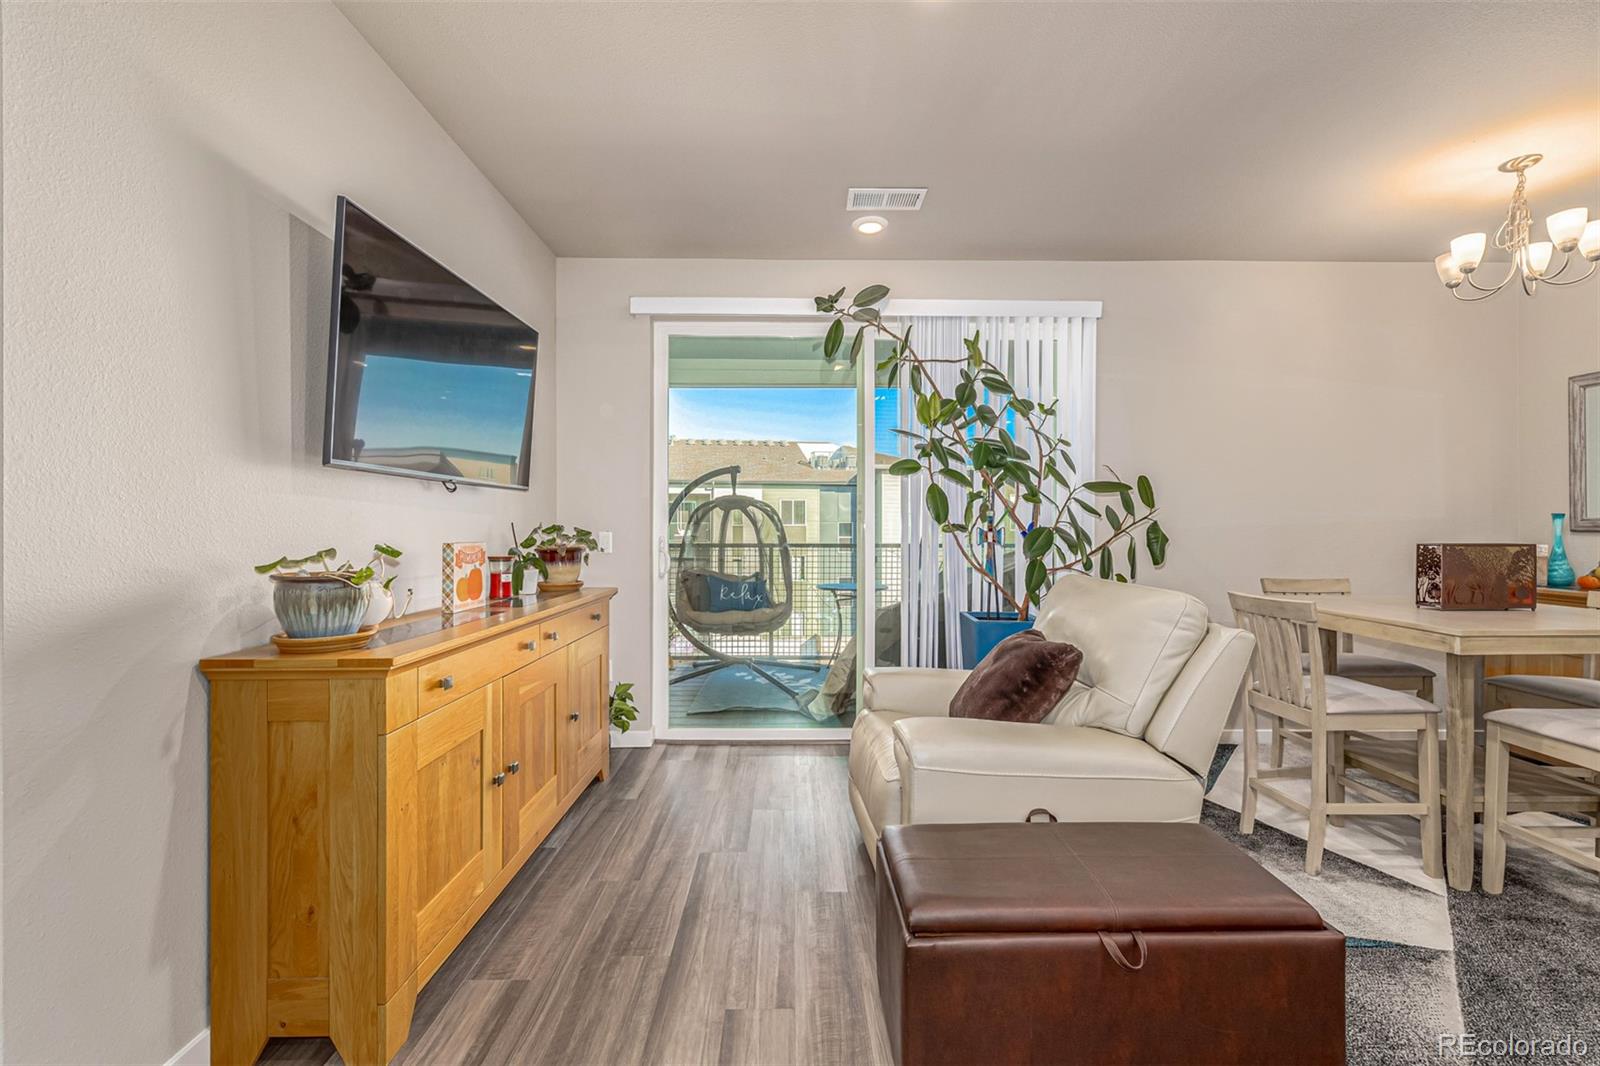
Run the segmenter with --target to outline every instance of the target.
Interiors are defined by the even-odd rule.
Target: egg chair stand
[[[679,570],[668,604],[671,621],[688,643],[712,661],[671,676],[670,685],[742,666],[784,693],[802,712],[812,689],[799,690],[772,672],[772,668],[806,668],[809,664],[790,663],[776,653],[775,636],[793,614],[793,556],[778,512],[764,501],[737,493],[738,465],[716,469],[694,479],[676,494],[669,507],[669,526],[696,488],[726,477],[733,492],[705,501],[691,510],[675,552]],[[706,600],[711,586],[746,583],[758,578],[765,591],[764,600],[747,607],[713,610]],[[715,638],[766,637],[767,655],[733,653],[714,646]],[[728,539],[737,518],[755,539],[735,543]]]

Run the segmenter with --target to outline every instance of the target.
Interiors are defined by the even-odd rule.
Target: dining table
[[[1485,658],[1493,656],[1600,655],[1600,610],[1542,604],[1536,608],[1493,611],[1453,610],[1419,607],[1409,598],[1375,598],[1354,596],[1319,598],[1318,620],[1328,671],[1335,669],[1339,634],[1441,653],[1445,656],[1444,822],[1447,878],[1452,889],[1470,890],[1474,884],[1476,791],[1474,750],[1481,721]]]

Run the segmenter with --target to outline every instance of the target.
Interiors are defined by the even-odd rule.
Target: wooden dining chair
[[[1441,800],[1439,782],[1438,708],[1414,694],[1342,677],[1325,675],[1315,600],[1229,593],[1237,625],[1253,634],[1258,642],[1246,691],[1247,703],[1244,726],[1245,782],[1241,806],[1240,833],[1253,833],[1258,793],[1266,795],[1308,817],[1306,872],[1320,872],[1329,818],[1345,816],[1406,816],[1422,821],[1422,867],[1429,876],[1442,877]],[[1417,800],[1400,801],[1366,781],[1349,778],[1343,752],[1347,735],[1379,731],[1413,733],[1416,739]],[[1285,766],[1278,751],[1271,766],[1259,766],[1258,719],[1262,714],[1278,725],[1306,730],[1311,751],[1309,766]],[[1309,778],[1309,802],[1301,802],[1279,789],[1274,781]],[[1367,798],[1359,801],[1346,799],[1351,791]]]
[[[1435,672],[1422,665],[1402,660],[1370,655],[1347,654],[1353,646],[1353,637],[1343,634],[1343,651],[1336,652],[1333,674],[1385,688],[1411,692],[1429,702],[1433,701]],[[1282,578],[1262,577],[1260,581],[1262,592],[1267,595],[1300,597],[1349,596],[1353,590],[1350,579],[1341,577],[1325,578]],[[1286,740],[1305,741],[1305,734],[1274,725],[1270,732],[1271,757],[1275,765],[1282,763],[1283,746]],[[1303,656],[1303,667],[1309,671],[1309,661]],[[1324,639],[1332,640],[1333,634],[1323,634]],[[1341,824],[1336,817],[1332,824]]]
[[[1600,707],[1584,708],[1537,707],[1493,710],[1485,716],[1487,734],[1482,885],[1486,893],[1499,894],[1503,891],[1507,838],[1536,847],[1583,868],[1600,872],[1600,828],[1592,817],[1589,825],[1525,826],[1508,821],[1510,771],[1518,756],[1528,752],[1543,762],[1557,762],[1600,775]],[[1594,839],[1594,854],[1586,854],[1565,846],[1564,840]],[[1550,805],[1545,813],[1566,812],[1564,808]]]
[[[1421,664],[1382,656],[1344,653],[1352,646],[1347,635],[1345,649],[1338,654],[1332,673],[1337,676],[1350,678],[1378,686],[1412,692],[1425,700],[1433,700],[1436,672]],[[1264,578],[1260,580],[1262,592],[1269,595],[1298,596],[1349,596],[1353,589],[1349,578]]]
[[[1485,679],[1485,709],[1542,707],[1557,708],[1600,708],[1600,656],[1589,655],[1584,658],[1583,677],[1520,674],[1502,675]],[[1590,591],[1587,597],[1587,608],[1600,609],[1600,591]]]

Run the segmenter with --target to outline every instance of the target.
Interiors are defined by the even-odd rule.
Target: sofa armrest
[[[870,711],[884,710],[917,715],[947,716],[951,699],[971,672],[966,670],[897,667],[866,670],[863,689],[863,708]]]
[[[901,782],[901,819],[903,823],[1021,821],[1034,808],[1044,807],[1067,821],[1097,820],[1125,821],[1174,819],[1145,812],[1144,793],[1181,791],[1197,816],[1203,791],[1189,770],[1138,739],[1096,728],[943,717],[902,719],[893,723],[895,759]],[[1159,797],[1151,797],[1152,810],[1167,808]]]

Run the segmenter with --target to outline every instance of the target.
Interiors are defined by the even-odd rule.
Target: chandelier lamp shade
[[[1516,175],[1516,183],[1505,220],[1493,236],[1493,247],[1507,252],[1511,262],[1503,278],[1493,285],[1481,285],[1475,276],[1489,248],[1489,235],[1483,232],[1463,234],[1451,241],[1449,250],[1434,260],[1439,279],[1458,300],[1476,302],[1494,295],[1516,278],[1527,295],[1533,295],[1540,282],[1559,286],[1575,284],[1593,275],[1600,260],[1600,219],[1590,219],[1588,208],[1578,207],[1561,210],[1544,219],[1548,240],[1532,241],[1532,215],[1526,197],[1527,170],[1544,158],[1538,153],[1518,156],[1499,165],[1500,172]],[[1574,261],[1574,254],[1589,265],[1585,272],[1564,278]],[[1558,266],[1551,270],[1557,251],[1562,255]]]

